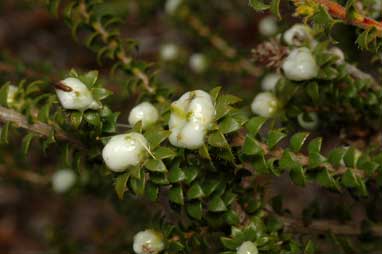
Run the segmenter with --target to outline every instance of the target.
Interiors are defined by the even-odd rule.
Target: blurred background
[[[57,166],[54,151],[48,151],[49,156],[33,151],[25,158],[19,150],[20,142],[16,133],[8,146],[0,145],[0,253],[132,253],[131,244],[134,233],[150,223],[161,210],[159,206],[155,210],[148,202],[130,197],[122,202],[117,201],[115,193],[110,192],[111,179],[94,179],[93,169],[85,169],[81,172],[70,172],[68,178],[76,178],[68,189],[54,186],[55,171],[64,169]],[[189,0],[185,2],[189,12],[182,15],[174,15],[168,0],[109,0],[99,8],[99,12],[105,12],[122,17],[121,32],[124,38],[137,40],[138,44],[133,56],[154,63],[158,71],[158,77],[164,85],[179,91],[196,88],[208,89],[220,85],[229,91],[250,101],[259,89],[259,83],[266,72],[262,67],[253,65],[251,51],[261,42],[299,21],[292,17],[293,8],[283,1],[282,12],[285,18],[280,22],[268,13],[257,13],[250,8],[247,0]],[[62,20],[50,15],[38,1],[18,0],[0,0],[0,84],[9,81],[16,84],[23,79],[33,80],[42,79],[56,81],[72,68],[83,70],[99,69],[108,88],[122,95],[118,100],[110,101],[113,110],[122,112],[121,121],[126,121],[129,110],[135,103],[134,94],[128,89],[125,77],[110,74],[111,63],[98,64],[95,55],[73,39],[70,30]],[[373,195],[367,200],[358,201],[349,195],[340,196],[311,185],[304,189],[294,186],[286,177],[277,180],[271,187],[273,197],[280,193],[286,193],[285,208],[298,217],[303,217],[306,212],[325,214],[329,219],[332,214],[340,214],[345,222],[350,218],[361,221],[367,213],[380,214],[381,208],[377,206],[380,194]],[[362,67],[376,75],[379,71],[370,63],[371,55],[355,50],[353,42],[356,37],[354,29],[340,25],[333,34],[351,61],[358,61]],[[336,243],[322,246],[322,253],[336,248]],[[365,207],[371,208],[366,212]]]

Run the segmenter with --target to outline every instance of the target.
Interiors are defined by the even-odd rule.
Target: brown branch
[[[270,215],[274,216],[282,222],[284,226],[284,229],[286,232],[302,234],[324,234],[330,232],[336,235],[351,236],[358,236],[365,232],[360,224],[352,223],[341,223],[335,220],[324,220],[322,219],[318,220],[314,220],[308,223],[304,223],[301,219],[291,218],[292,217],[281,216],[275,213],[272,208],[268,207],[263,209]],[[382,225],[371,225],[367,232],[375,236],[382,236]]]
[[[56,128],[48,124],[38,121],[34,123],[29,123],[28,119],[23,115],[17,111],[0,106],[0,122],[6,123],[9,122],[13,123],[16,127],[25,129],[34,133],[40,136],[46,137],[50,136],[52,131],[54,130],[55,137],[60,140],[68,142],[74,145],[77,149],[81,150],[85,149],[84,145],[77,139],[71,136],[59,128]]]
[[[363,15],[359,13],[356,13],[352,19],[349,19],[345,7],[331,0],[311,0],[314,2],[326,8],[330,15],[343,21],[348,24],[359,27],[365,29],[369,29],[374,28],[380,32],[379,35],[381,38],[382,34],[382,22],[373,19]],[[301,0],[300,0],[292,0],[296,6],[297,6],[301,4],[305,2]]]

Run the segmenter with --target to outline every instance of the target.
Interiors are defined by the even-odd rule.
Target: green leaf
[[[281,19],[280,8],[280,0],[272,0],[270,8],[271,12],[277,17],[279,18],[277,19]]]
[[[300,166],[301,167],[296,167],[291,169],[290,173],[290,177],[293,182],[297,185],[301,186],[305,186],[306,182],[306,178],[305,176],[304,169]]]
[[[271,7],[267,4],[266,4],[261,0],[249,0],[249,5],[257,11],[262,11],[267,10]]]
[[[98,78],[98,72],[97,70],[93,70],[81,75],[80,74],[78,78],[89,88],[92,88],[96,82]]]
[[[165,147],[158,147],[153,153],[155,157],[156,158],[161,160],[166,159],[173,159],[177,154],[175,150],[171,148]]]
[[[282,139],[286,137],[286,134],[279,130],[273,130],[269,132],[267,139],[267,143],[269,147],[269,149],[273,149]]]
[[[254,155],[263,154],[264,151],[259,142],[250,136],[247,136],[245,140],[244,144],[242,148],[242,152],[247,155]]]
[[[333,177],[332,177],[327,169],[323,169],[317,174],[316,179],[317,181],[321,186],[329,188],[336,189],[338,190],[338,186],[336,182]]]
[[[70,122],[73,127],[77,129],[81,124],[83,117],[83,112],[77,111],[76,112],[72,112],[70,115]]]
[[[172,187],[169,191],[168,196],[170,201],[177,204],[182,205],[184,204],[184,200],[183,191],[181,187],[179,186],[175,186],[177,187]]]
[[[314,254],[315,252],[315,247],[313,241],[309,240],[305,246],[304,253],[305,254]]]
[[[212,194],[216,189],[218,186],[220,182],[219,180],[215,179],[210,179],[206,181],[203,185],[203,190],[206,196],[208,196]]]
[[[225,134],[229,133],[234,132],[240,129],[241,125],[233,118],[229,116],[225,118],[224,119],[224,120],[219,123],[219,130],[224,134]]]
[[[322,138],[318,137],[320,138],[316,138],[311,141],[308,146],[308,150],[309,154],[314,153],[320,153],[321,149],[322,142]]]
[[[353,171],[354,170],[348,169],[343,175],[341,179],[344,186],[350,188],[354,188],[359,186],[359,184],[358,180]]]
[[[30,148],[30,146],[32,139],[36,136],[32,133],[28,133],[23,139],[22,142],[22,147],[23,155],[25,156],[27,155]]]
[[[92,125],[96,127],[100,127],[101,123],[101,121],[100,114],[97,112],[91,111],[84,113],[84,117],[86,121],[87,122],[91,125]]]
[[[146,192],[145,193],[147,197],[148,197],[150,201],[156,201],[158,197],[159,192],[159,188],[155,185],[151,183],[149,183],[146,188]]]
[[[8,139],[9,129],[11,125],[11,122],[6,122],[3,126],[0,132],[0,143],[4,144],[8,144]]]
[[[6,83],[2,86],[1,85],[0,92],[0,105],[6,107],[8,107],[8,103],[7,102],[9,87],[10,83],[8,82]]]
[[[171,184],[172,183],[180,182],[184,180],[185,180],[186,176],[184,172],[181,168],[177,167],[174,167],[169,171],[168,178]]]
[[[312,168],[320,167],[322,163],[326,162],[327,160],[324,156],[319,153],[310,153],[309,156],[309,167]]]
[[[212,146],[221,148],[225,148],[229,147],[228,143],[223,134],[219,131],[216,131],[212,133],[208,136],[208,144],[210,144]]]
[[[156,172],[167,172],[167,169],[165,165],[162,160],[153,159],[148,159],[144,165],[149,171]]]
[[[328,161],[332,164],[337,167],[341,165],[343,161],[343,158],[346,152],[346,149],[344,148],[336,148],[331,151],[330,152],[328,157]]]
[[[186,208],[187,212],[190,216],[191,217],[195,219],[200,220],[202,219],[203,212],[202,210],[202,206],[201,202],[195,202],[197,203],[188,204]]]
[[[305,132],[301,132],[293,135],[290,140],[290,147],[293,152],[297,152],[300,151],[300,150],[304,144],[306,140],[309,135],[309,133]]]
[[[104,99],[113,94],[111,91],[104,88],[94,88],[91,90],[93,98],[97,101],[100,101]]]
[[[195,199],[199,199],[205,196],[205,195],[201,186],[198,183],[194,183],[187,192],[187,199],[190,200]]]
[[[120,175],[116,178],[115,185],[115,190],[118,197],[118,198],[122,200],[125,192],[127,190],[126,185],[128,180],[130,176],[131,175],[127,172]]]
[[[200,157],[208,160],[212,160],[211,159],[208,149],[208,146],[205,144],[201,147],[200,147],[198,151],[200,156],[202,156]]]
[[[134,178],[130,178],[130,186],[134,193],[139,196],[143,196],[145,192],[146,182],[145,176],[143,173],[143,176],[139,179]]]
[[[148,130],[144,135],[148,142],[149,142],[151,150],[152,149],[154,149],[159,146],[162,142],[166,140],[170,134],[170,132],[165,130],[158,130],[157,128],[153,128],[153,129]]]
[[[189,167],[191,168],[186,168],[184,171],[186,177],[185,180],[186,183],[189,184],[193,182],[195,180],[199,173],[199,170],[198,169],[194,167]]]
[[[212,212],[222,212],[227,210],[227,208],[223,200],[219,196],[215,196],[209,201],[208,206],[208,210]]]
[[[253,117],[247,122],[246,127],[249,133],[254,136],[256,135],[265,123],[267,119],[263,117]]]
[[[240,218],[238,214],[234,211],[232,210],[228,210],[225,214],[225,221],[230,225],[238,225],[240,222]]]
[[[358,160],[361,154],[360,151],[357,150],[353,147],[347,149],[345,154],[344,155],[343,159],[345,163],[348,167],[356,167],[357,163]]]
[[[294,154],[291,152],[287,150],[285,150],[281,158],[279,163],[281,169],[286,169],[291,170],[289,169],[300,167],[300,165],[297,160]]]

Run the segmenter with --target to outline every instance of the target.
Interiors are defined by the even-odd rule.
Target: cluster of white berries
[[[282,64],[282,68],[286,77],[290,80],[296,81],[300,81],[309,80],[315,78],[318,74],[319,68],[314,57],[309,49],[305,47],[299,47],[301,48],[296,48],[292,50]]]
[[[165,10],[167,14],[171,15],[175,14],[177,10],[180,6],[182,4],[183,0],[167,0],[165,6]]]
[[[175,146],[190,149],[196,149],[203,145],[206,133],[208,129],[211,125],[214,119],[215,113],[215,109],[210,95],[202,90],[197,90],[195,91],[187,92],[171,105],[171,114],[169,122],[169,128],[171,133],[169,139],[170,143]]]
[[[253,242],[249,241],[244,241],[237,249],[237,254],[258,254],[258,250],[256,245]]]
[[[205,55],[200,53],[196,53],[192,55],[191,54],[189,61],[189,65],[192,70],[196,73],[202,73],[206,71],[208,67],[208,61]]]
[[[58,193],[62,193],[66,192],[71,189],[74,185],[76,181],[76,175],[73,170],[67,169],[63,169],[56,171],[53,175],[51,179],[52,183],[52,187],[55,192]]]
[[[170,134],[169,139],[170,143],[174,146],[189,149],[196,149],[204,144],[206,134],[208,130],[213,122],[215,115],[215,107],[209,94],[201,90],[187,92],[171,105],[171,113],[169,123]],[[126,134],[122,134],[114,136],[109,140],[103,149],[102,154],[104,162],[110,170],[117,172],[121,172],[132,166],[136,166],[143,162],[149,153],[149,145],[145,137],[139,133],[133,132]],[[129,116],[129,122],[132,126],[141,121],[144,128],[153,124],[159,120],[159,112],[151,103],[143,102],[132,109]]]
[[[139,232],[135,235],[133,245],[133,249],[135,253],[140,254],[157,254],[161,252],[164,248],[165,247],[164,243],[163,236],[160,232],[150,229],[147,229],[147,230]]]
[[[59,88],[61,87],[56,88],[56,93],[61,104],[65,109],[77,110],[84,111],[88,109],[92,109],[96,110],[101,108],[101,105],[93,97],[91,92],[87,86],[83,82],[76,78],[70,77],[63,80],[59,83],[66,88]]]

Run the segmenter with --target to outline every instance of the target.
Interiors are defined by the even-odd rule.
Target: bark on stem
[[[9,122],[13,123],[16,127],[23,128],[36,134],[40,136],[48,137],[54,129],[55,133],[55,137],[60,140],[69,142],[74,145],[77,149],[81,150],[85,149],[84,145],[77,139],[72,137],[63,131],[62,129],[56,128],[48,124],[38,121],[34,123],[29,123],[27,118],[23,115],[17,111],[0,106],[0,122],[4,123]]]

